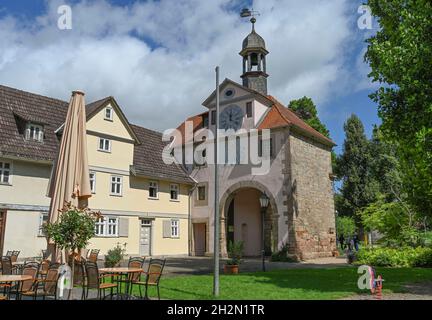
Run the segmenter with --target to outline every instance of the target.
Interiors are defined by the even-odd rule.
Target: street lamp
[[[266,192],[263,192],[260,197],[261,214],[262,218],[262,271],[265,271],[265,229],[264,225],[265,221],[265,215],[267,208],[269,204],[269,199],[265,193]]]

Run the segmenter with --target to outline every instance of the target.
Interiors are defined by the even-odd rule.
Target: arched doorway
[[[262,240],[262,231],[261,212],[259,200],[261,193],[258,189],[246,188],[238,191],[232,198],[228,208],[226,219],[226,225],[227,243],[242,241],[244,245],[244,256],[258,256],[261,254]]]
[[[259,199],[264,191],[270,199],[270,203],[264,215],[264,227],[265,243],[264,245],[266,256],[277,250],[277,228],[278,230],[276,205],[273,197],[263,185],[253,182],[242,182],[232,186],[225,192],[221,199],[221,252],[223,256],[227,255],[228,245],[230,241],[244,241],[244,256],[260,256],[262,248],[262,214]]]

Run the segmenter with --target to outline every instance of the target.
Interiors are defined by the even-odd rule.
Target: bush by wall
[[[355,264],[360,265],[364,264],[374,266],[401,267],[432,267],[432,248],[419,247],[415,248],[409,247],[404,247],[402,248],[362,248],[357,254]]]

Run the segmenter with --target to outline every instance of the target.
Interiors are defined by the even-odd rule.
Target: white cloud
[[[87,102],[110,95],[115,96],[131,122],[155,129],[161,130],[178,125],[186,117],[204,110],[200,104],[214,88],[214,67],[220,64],[222,75],[240,82],[241,59],[238,54],[243,39],[250,31],[250,24],[239,19],[238,13],[225,9],[242,1],[230,0],[202,1],[198,0],[168,0],[141,2],[125,7],[115,6],[104,0],[92,1],[82,1],[72,6],[73,18],[73,29],[69,31],[57,30],[57,7],[65,1],[49,0],[46,14],[37,18],[34,26],[9,16],[0,20],[0,83],[18,88],[67,100],[73,88],[85,90]],[[322,1],[318,0],[304,1],[256,0],[253,7],[261,12],[256,25],[257,32],[265,38],[270,54],[268,58],[269,92],[284,102],[306,95],[311,96],[318,103],[325,101],[332,95],[338,92],[338,81],[350,79],[344,63],[343,47],[351,40],[347,0]]]

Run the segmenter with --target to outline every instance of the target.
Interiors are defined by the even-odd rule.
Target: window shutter
[[[119,237],[128,237],[129,223],[129,219],[127,218],[118,218],[119,224],[119,229],[118,233]]]
[[[177,230],[177,237],[180,238],[180,220],[176,220],[178,221],[177,224],[178,222],[177,227],[178,225]]]
[[[43,142],[43,135],[44,137],[43,131],[39,131],[38,136],[38,140],[39,142]]]
[[[164,220],[163,223],[163,238],[171,238],[171,221],[169,220]]]

